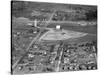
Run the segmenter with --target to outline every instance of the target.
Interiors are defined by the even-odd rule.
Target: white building
[[[60,25],[56,25],[56,29],[59,30],[61,29],[61,26]]]
[[[37,27],[37,20],[35,18],[34,22],[34,26]]]

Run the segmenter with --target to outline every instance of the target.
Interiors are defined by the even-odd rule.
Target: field
[[[70,24],[66,23],[61,23],[63,24],[59,23],[61,24],[57,23],[53,23],[52,25],[52,23],[48,25],[48,27],[53,28],[57,26],[55,25],[61,25],[62,28],[68,30],[77,31],[87,33],[96,34],[97,32],[97,25],[91,26],[77,26],[74,24],[72,24],[68,23]]]

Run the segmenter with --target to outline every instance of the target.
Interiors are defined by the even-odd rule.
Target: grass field
[[[75,24],[75,26],[71,24],[64,24],[66,23],[61,24],[53,23],[54,24],[49,24],[48,27],[53,28],[57,27],[55,26],[57,25],[61,25],[61,26],[63,29],[75,31],[88,33],[96,34],[97,32],[97,25],[91,26],[76,26]]]

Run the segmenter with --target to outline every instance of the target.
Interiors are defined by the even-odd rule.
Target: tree
[[[85,14],[87,18],[87,20],[97,20],[97,10],[90,10]]]

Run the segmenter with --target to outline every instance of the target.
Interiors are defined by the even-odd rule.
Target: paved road
[[[61,43],[61,45],[58,49],[57,54],[58,57],[59,55],[58,63],[57,61],[56,68],[56,72],[59,72],[60,68],[61,61],[63,53],[63,44],[61,40],[62,45]]]
[[[51,22],[54,15],[56,11],[55,9],[54,11],[51,15],[48,21],[45,21],[45,24],[46,26]],[[44,21],[40,24],[41,26],[43,22],[44,25]]]
[[[41,30],[38,35],[34,38],[33,39],[30,43],[26,50],[26,53],[17,60],[16,63],[14,63],[13,67],[12,65],[12,70],[14,70],[17,66],[18,64],[24,57],[29,51],[29,50],[32,45],[33,44],[38,40],[40,36],[43,31],[44,30]],[[52,18],[55,13],[55,11],[54,11],[51,16],[49,20],[49,21],[46,22],[45,25],[46,26],[49,24]]]
[[[15,64],[14,62],[14,65],[12,67],[13,70],[25,55],[26,55],[33,43],[37,42],[36,41],[39,37],[41,33],[41,32],[34,38],[33,39],[26,50],[26,53],[17,60]]]

